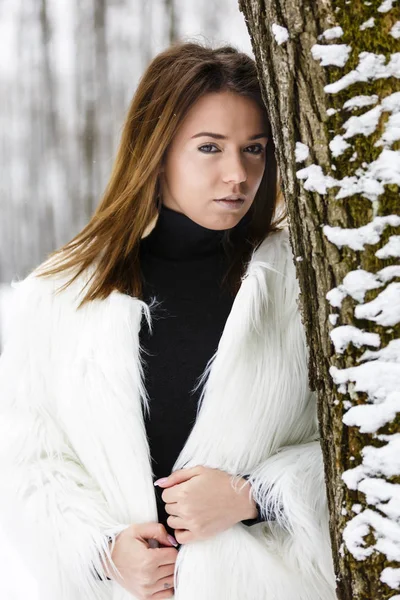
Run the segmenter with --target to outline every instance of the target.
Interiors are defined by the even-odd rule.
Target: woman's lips
[[[220,205],[230,209],[240,208],[244,203],[244,199],[231,200],[225,199],[221,199],[219,200],[215,199],[214,201]]]

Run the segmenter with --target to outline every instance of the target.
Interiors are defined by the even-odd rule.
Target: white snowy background
[[[42,0],[0,0],[0,115],[1,131],[0,158],[2,170],[0,204],[0,350],[13,305],[10,281],[21,279],[51,251],[73,237],[88,221],[107,183],[126,111],[139,79],[152,57],[168,46],[172,37],[209,42],[220,45],[228,43],[252,55],[251,46],[243,16],[235,0]],[[12,538],[0,530],[0,600],[38,600],[35,585],[13,545]]]

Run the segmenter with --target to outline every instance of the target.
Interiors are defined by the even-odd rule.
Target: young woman
[[[318,437],[315,397],[308,388],[306,343],[297,304],[298,288],[287,230],[278,228],[277,172],[271,131],[253,59],[229,46],[213,49],[194,43],[178,43],[158,55],[144,73],[129,109],[113,171],[101,203],[87,226],[17,286],[18,311],[0,362],[2,513],[23,556],[38,580],[40,600],[157,599],[174,597],[179,600],[329,600],[335,598],[322,458]]]

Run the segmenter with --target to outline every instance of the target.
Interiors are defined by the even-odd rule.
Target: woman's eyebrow
[[[227,139],[227,136],[225,136],[221,134],[209,132],[201,132],[194,135],[193,135],[191,139],[204,136],[209,137],[211,137],[217,139]],[[262,132],[264,133],[257,134],[252,136],[247,139],[252,140],[253,140],[261,138],[268,138],[268,137],[267,133]]]

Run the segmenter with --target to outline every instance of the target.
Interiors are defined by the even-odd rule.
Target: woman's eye
[[[257,145],[252,145],[247,147],[246,149],[251,148],[255,151],[250,151],[250,154],[261,155],[264,151],[264,147],[260,144],[255,144]],[[216,148],[218,152],[218,150],[214,144],[206,144],[200,147],[198,149],[204,153],[216,153],[209,150],[210,149]]]
[[[210,152],[207,150],[202,150],[205,148],[215,148],[217,147],[213,144],[206,144],[200,147],[199,146],[199,150],[205,153],[213,153],[215,152]]]
[[[258,155],[263,153],[264,152],[264,148],[261,144],[258,144],[250,146],[247,148],[252,148],[256,150],[256,152],[251,152],[251,154],[255,154]]]

